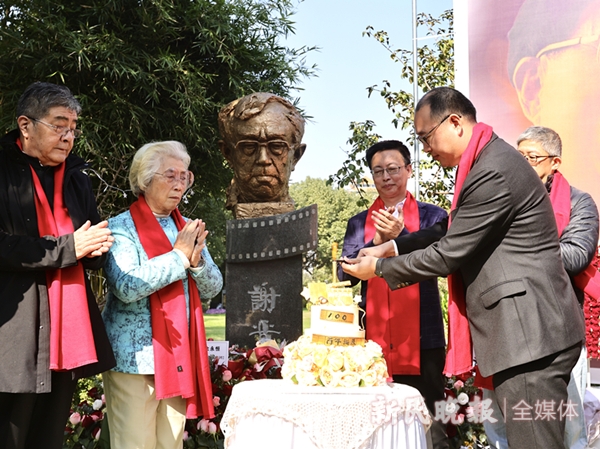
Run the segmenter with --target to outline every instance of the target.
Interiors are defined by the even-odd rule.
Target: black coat
[[[51,373],[49,369],[49,312],[46,282],[46,270],[77,265],[72,234],[59,237],[39,237],[32,176],[28,158],[17,146],[18,131],[14,130],[0,140],[0,392],[17,393],[45,393],[51,390]],[[81,170],[87,166],[82,159],[72,154],[65,161],[64,201],[76,230],[88,220],[94,224],[100,222],[90,180]],[[95,299],[86,276],[86,285],[88,304],[98,358],[98,362],[72,371],[74,377],[84,377],[104,371],[114,366],[115,361]],[[104,257],[80,259],[86,269],[98,269],[103,265]]]

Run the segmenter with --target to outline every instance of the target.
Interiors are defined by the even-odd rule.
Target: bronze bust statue
[[[220,110],[218,118],[220,132],[223,140],[219,141],[220,150],[234,171],[234,177],[227,191],[227,208],[233,210],[236,218],[245,218],[278,214],[294,210],[294,204],[289,194],[289,177],[304,152],[307,145],[301,143],[304,131],[304,120],[293,105],[288,101],[271,93],[254,93],[231,102]]]

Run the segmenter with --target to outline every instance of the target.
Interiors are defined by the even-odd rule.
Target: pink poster
[[[600,0],[464,0],[468,7],[455,7],[455,11],[466,11],[468,38],[456,42],[468,42],[468,50],[457,44],[457,60],[462,52],[468,51],[468,90],[457,81],[457,87],[465,92],[473,102],[478,112],[478,120],[491,125],[499,136],[514,146],[520,133],[530,126],[537,125],[552,128],[561,136],[563,147],[561,171],[572,185],[590,193],[600,206]],[[461,18],[457,18],[457,35],[461,32],[459,28]]]

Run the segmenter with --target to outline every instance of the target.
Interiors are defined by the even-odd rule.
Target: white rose
[[[354,372],[346,372],[341,376],[340,380],[340,384],[341,386],[346,388],[355,387],[359,386],[360,380],[360,375]]]
[[[469,401],[469,396],[465,392],[461,392],[457,397],[457,402],[462,405],[464,405],[468,403]]]

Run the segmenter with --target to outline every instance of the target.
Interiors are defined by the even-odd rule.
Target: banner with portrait
[[[572,185],[591,194],[596,202],[600,205],[600,2],[596,0],[454,0],[455,20],[456,87],[471,99],[477,110],[478,120],[489,124],[499,136],[515,147],[519,135],[528,127],[534,125],[551,128],[560,135],[563,146],[561,171]]]

